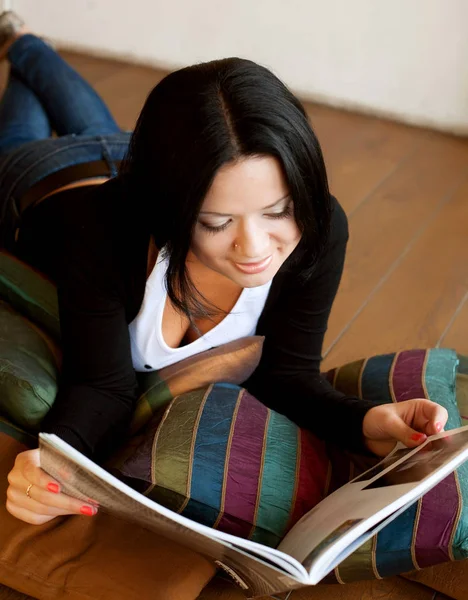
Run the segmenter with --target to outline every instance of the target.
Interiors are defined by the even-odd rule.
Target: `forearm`
[[[83,385],[62,386],[55,403],[42,425],[42,431],[55,434],[84,454],[90,457],[108,453],[112,448],[117,446],[126,434],[137,396],[136,389],[128,389],[119,393],[113,393]]]
[[[376,404],[351,396],[347,396],[333,389],[327,381],[319,375],[311,373],[308,377],[283,381],[271,374],[267,377],[255,377],[246,383],[248,390],[270,408],[285,415],[299,426],[311,431],[319,437],[354,452],[367,453],[363,433],[363,422],[366,414]]]

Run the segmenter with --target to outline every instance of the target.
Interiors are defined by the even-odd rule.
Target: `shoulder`
[[[77,187],[59,192],[49,198],[35,209],[37,215],[44,214],[44,218],[53,221],[53,225],[63,232],[64,241],[73,241],[78,240],[82,243],[90,242],[100,237],[104,240],[120,222],[122,222],[123,193],[120,185],[112,180],[101,185],[90,187]]]
[[[320,258],[310,267],[311,273],[307,278],[301,277],[298,271],[288,270],[280,270],[273,280],[269,298],[268,306],[272,306],[278,301],[292,301],[292,299],[308,298],[311,294],[314,296],[321,293],[318,289],[325,288],[334,288],[336,281],[340,279],[345,257],[348,238],[348,220],[345,212],[336,198],[331,197],[332,205],[332,214],[330,224],[330,230],[326,246]]]
[[[128,272],[132,272],[143,248],[145,237],[142,233],[145,228],[144,219],[139,219],[126,197],[125,188],[117,178],[81,193],[72,194],[67,198],[61,198],[62,212],[61,218],[63,229],[63,246],[62,274],[65,279],[69,279],[70,273],[78,271],[86,275],[94,284],[102,287],[115,286]]]
[[[305,285],[313,287],[319,279],[328,278],[336,273],[341,273],[343,268],[349,235],[348,220],[346,213],[338,201],[335,197],[331,197],[332,205],[332,212],[328,239],[321,255],[314,265],[311,264],[310,275],[306,280]]]
[[[348,219],[344,210],[336,198],[332,196],[331,201],[332,211],[331,215],[328,239],[320,256],[316,262],[312,265],[302,265],[305,270],[309,268],[312,275],[312,280],[317,276],[329,269],[341,268],[343,263],[349,236]]]
[[[332,215],[330,225],[330,232],[328,244],[328,247],[338,244],[346,244],[349,236],[348,219],[344,210],[336,198],[332,196],[331,198],[332,202]]]
[[[335,197],[331,196],[331,213],[328,237],[319,258],[315,260],[312,264],[302,264],[292,272],[286,269],[286,273],[295,280],[300,280],[299,273],[310,273],[313,279],[315,275],[321,272],[325,269],[343,261],[349,236],[348,219],[344,209]]]

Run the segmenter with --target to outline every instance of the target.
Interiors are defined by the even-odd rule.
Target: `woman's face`
[[[263,156],[252,158],[247,158],[225,165],[219,170],[203,203],[194,232],[191,249],[199,261],[211,269],[227,277],[242,287],[256,287],[266,283],[272,279],[300,241],[301,234],[295,220],[292,202],[279,162],[274,157]]]

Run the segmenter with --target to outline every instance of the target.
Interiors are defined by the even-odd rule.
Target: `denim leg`
[[[9,76],[8,84],[0,104],[0,156],[18,147],[24,143],[48,138],[53,133],[47,114],[38,98],[30,88],[21,81],[13,68]]]
[[[0,157],[0,247],[12,248],[14,244],[14,234],[16,229],[20,224],[21,216],[28,207],[21,202],[29,189],[44,178],[62,169],[75,165],[98,161],[107,163],[106,175],[116,176],[118,162],[123,160],[126,155],[131,136],[130,132],[120,132],[116,134],[101,136],[80,136],[72,135],[30,142],[22,145],[18,148]]]
[[[21,78],[36,95],[40,100],[48,114],[52,127],[59,136],[71,134],[82,135],[104,135],[117,133],[121,131],[104,102],[92,87],[48,45],[40,39],[30,34],[26,34],[13,43],[8,52],[9,61]]]

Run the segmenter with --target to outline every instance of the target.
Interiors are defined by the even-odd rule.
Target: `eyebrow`
[[[290,197],[290,194],[287,194],[287,195],[271,204],[262,208],[262,209],[259,210],[267,210],[276,207],[277,205]],[[198,214],[203,215],[211,215],[227,217],[234,216],[231,214],[221,213],[217,212],[207,211],[202,211]]]

